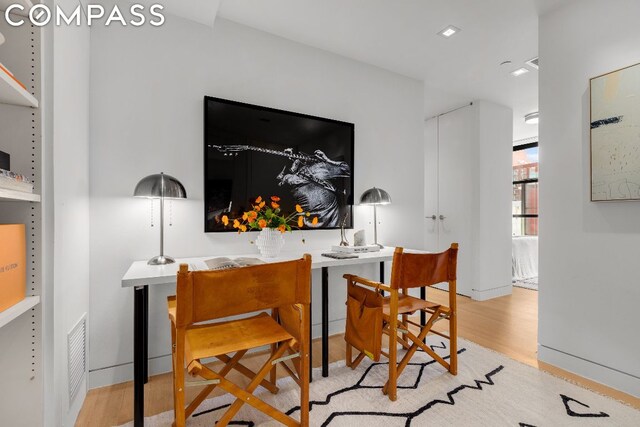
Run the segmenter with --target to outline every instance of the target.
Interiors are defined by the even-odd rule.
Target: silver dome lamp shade
[[[175,177],[161,173],[148,176],[139,181],[134,190],[134,196],[139,197],[155,199],[160,199],[160,255],[154,257],[148,261],[148,265],[162,265],[174,263],[175,259],[164,255],[164,205],[165,199],[186,199],[187,195],[184,187]]]
[[[374,244],[381,248],[384,248],[384,246],[378,243],[377,232],[377,205],[386,205],[391,204],[391,197],[385,190],[374,187],[367,190],[361,195],[360,200],[360,205],[369,205],[373,206],[374,210]]]

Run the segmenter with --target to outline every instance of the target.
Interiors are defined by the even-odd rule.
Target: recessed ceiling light
[[[512,76],[516,77],[520,76],[529,72],[529,70],[525,68],[519,68],[519,69],[512,71],[511,74]]]
[[[539,122],[539,112],[534,112],[524,116],[525,123],[530,124],[538,124]]]
[[[539,59],[540,58],[536,57],[524,62],[529,66],[537,70],[539,69]]]
[[[449,38],[455,34],[461,31],[460,29],[454,26],[450,25],[437,33],[445,38]]]

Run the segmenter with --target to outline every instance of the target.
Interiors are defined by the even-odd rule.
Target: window
[[[538,236],[538,181],[539,161],[538,142],[513,147],[513,177],[512,220],[512,236]]]

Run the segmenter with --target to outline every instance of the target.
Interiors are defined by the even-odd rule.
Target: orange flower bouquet
[[[244,212],[241,218],[231,220],[227,215],[222,216],[221,221],[226,227],[230,224],[240,233],[255,230],[272,229],[277,230],[283,233],[297,229],[303,228],[305,224],[305,218],[311,218],[310,212],[305,212],[300,205],[295,205],[295,211],[288,215],[283,214],[280,207],[280,198],[277,196],[271,196],[268,206],[266,201],[259,195],[252,204],[253,209],[247,212]],[[310,223],[313,227],[318,224],[318,218],[314,217],[310,219]]]
[[[309,223],[312,227],[318,224],[318,217],[311,218],[311,214],[304,211],[300,205],[295,205],[295,212],[288,215],[283,214],[280,207],[280,198],[276,196],[271,196],[268,206],[266,201],[259,195],[252,204],[253,209],[247,212],[244,212],[241,218],[230,220],[228,216],[224,215],[221,219],[223,224],[227,226],[231,225],[241,233],[252,230],[260,230],[260,233],[255,242],[262,256],[267,257],[277,257],[284,243],[283,233],[295,229],[302,229],[304,225]],[[305,221],[308,217],[310,220]]]

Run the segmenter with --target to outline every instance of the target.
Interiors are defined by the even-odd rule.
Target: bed
[[[538,236],[523,236],[521,237],[512,237],[512,277],[513,281],[519,281],[538,277]]]

